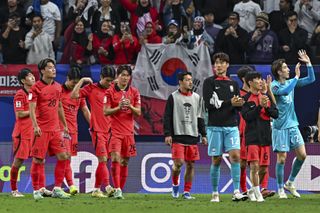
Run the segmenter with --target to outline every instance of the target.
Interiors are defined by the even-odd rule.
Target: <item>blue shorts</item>
[[[223,151],[228,152],[232,150],[240,150],[240,137],[238,127],[208,127],[207,129],[208,149],[208,155],[211,156],[220,156],[225,152]]]
[[[290,128],[281,130],[273,128],[272,131],[272,143],[273,151],[276,152],[288,152],[297,148],[303,145],[304,145],[304,141],[298,127],[296,127],[298,126]]]

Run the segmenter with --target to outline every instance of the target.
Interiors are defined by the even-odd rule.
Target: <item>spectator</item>
[[[301,28],[305,29],[308,33],[308,38],[311,39],[311,37],[317,24],[320,20],[320,2],[316,0],[298,0],[295,5],[294,10],[298,15],[298,24]]]
[[[192,27],[187,24],[191,22],[191,21],[187,20],[191,17],[190,16],[188,17],[186,12],[185,8],[184,8],[181,0],[167,0],[163,10],[163,21],[165,26],[169,26],[168,25],[171,20],[175,20],[182,29],[184,27],[182,26],[187,26]]]
[[[292,1],[290,0],[280,0],[279,6],[280,10],[275,10],[270,13],[269,16],[270,29],[276,33],[279,37],[279,32],[283,29],[287,27],[286,21],[286,17],[288,12],[293,10]]]
[[[279,34],[279,43],[280,47],[279,56],[280,58],[284,58],[288,64],[295,64],[299,62],[298,57],[298,51],[302,49],[306,50],[308,47],[306,43],[308,38],[308,32],[305,30],[299,27],[297,23],[297,13],[293,11],[291,11],[287,13],[286,21],[287,23],[287,28],[283,29]]]
[[[182,38],[179,26],[177,22],[173,19],[168,23],[167,30],[167,34],[163,39],[163,43],[166,44],[173,44],[178,42],[181,41]]]
[[[260,13],[259,13],[256,19],[256,29],[250,33],[249,34],[249,39],[248,52],[249,62],[253,64],[269,64],[277,58],[279,46],[278,41],[276,34],[272,31],[268,29],[269,25],[268,14],[264,13],[266,12],[262,12]]]
[[[236,4],[233,11],[239,13],[240,17],[240,20],[239,25],[248,32],[250,32],[254,30],[255,29],[256,17],[261,11],[261,10],[260,6],[256,3],[250,0],[242,0],[242,1]]]
[[[205,30],[211,37],[214,41],[215,41],[219,32],[222,28],[223,27],[219,25],[214,23],[214,15],[212,11],[210,10],[205,10],[203,13],[205,21]]]
[[[137,52],[137,50],[139,47],[139,43],[137,39],[134,35],[132,35],[130,28],[129,21],[124,21],[120,23],[120,32],[117,34],[113,36],[113,40],[112,42],[115,55],[114,64],[129,64],[133,63]]]
[[[195,3],[196,8],[202,13],[207,9],[209,9],[210,8],[213,12],[215,16],[215,23],[220,25],[225,26],[227,25],[227,20],[228,16],[232,11],[234,7],[234,0],[222,0],[224,1],[218,0],[196,0]]]
[[[193,49],[193,48],[198,46],[202,43],[205,42],[203,43],[207,46],[210,53],[211,54],[213,54],[214,50],[214,41],[209,34],[205,31],[204,26],[204,18],[201,16],[196,16],[193,23],[193,29],[190,31],[188,40],[187,41],[188,48]]]
[[[314,53],[315,59],[315,63],[320,63],[320,22],[315,29],[311,39],[311,45]],[[319,141],[320,143],[320,140]]]
[[[91,63],[110,64],[114,63],[113,62],[114,56],[114,52],[112,44],[112,37],[111,22],[110,20],[106,20],[101,23],[100,30],[96,33],[94,33],[89,35],[89,41],[87,49],[93,52],[94,60],[91,61]]]
[[[113,9],[113,10],[117,11],[116,13],[120,15],[120,21],[124,21],[129,20],[128,12],[124,8],[119,1],[120,0],[112,0],[111,5]],[[155,0],[157,1],[159,0]]]
[[[43,31],[44,31],[49,34],[52,42],[54,42],[54,48],[58,48],[60,43],[60,37],[62,25],[61,20],[61,14],[59,9],[58,6],[48,0],[40,0],[40,6],[41,14],[44,20],[43,27]],[[30,6],[27,11],[27,15],[34,11],[35,14],[37,10],[34,10],[33,6]]]
[[[131,22],[131,31],[134,35],[138,35],[138,37],[140,37],[144,31],[147,22],[153,22],[157,31],[161,30],[161,26],[159,24],[158,13],[156,9],[157,8],[152,7],[150,3],[150,0],[137,0],[137,3],[133,3],[129,0],[120,0],[121,3],[124,8],[130,12]]]
[[[81,19],[82,23],[84,24],[85,28],[89,29],[89,27],[91,32],[91,22],[94,23],[92,20],[92,17],[95,11],[98,7],[98,3],[97,0],[76,0],[75,3],[70,6],[67,14],[67,18],[65,20],[64,25],[64,29],[71,25],[70,24],[75,22],[79,20],[77,19]]]
[[[245,63],[245,54],[248,44],[248,35],[247,31],[240,27],[239,24],[239,14],[236,12],[231,12],[229,15],[228,21],[229,27],[227,27],[219,31],[217,38],[215,42],[215,51],[218,52],[223,52],[229,55],[230,59],[230,64],[241,64]]]
[[[162,39],[161,37],[157,35],[153,22],[147,22],[145,28],[145,30],[142,35],[139,39],[140,44],[142,45],[148,43],[153,44],[157,44],[162,43]]]
[[[50,36],[45,32],[42,30],[43,26],[43,17],[40,15],[34,15],[32,18],[32,28],[27,34],[25,40],[25,49],[29,50],[27,54],[27,58],[26,63],[29,64],[38,64],[42,59],[47,58],[55,59],[54,54],[52,43],[50,40]]]
[[[278,3],[282,0],[261,0],[261,1],[263,4],[263,11],[269,14],[270,13],[273,11],[278,11],[279,9],[280,3]],[[293,0],[288,0],[291,1]]]
[[[77,22],[71,24],[65,31],[64,36],[65,40],[65,44],[63,53],[62,58],[60,63],[65,64],[72,64],[72,65],[76,64],[80,65],[88,63],[88,59],[90,54],[88,50],[87,49],[88,43],[89,41],[85,31],[85,26],[82,20],[78,20]]]
[[[25,64],[26,62],[26,51],[24,48],[25,31],[20,25],[21,18],[19,13],[17,12],[9,13],[7,25],[1,36],[2,43],[3,61],[4,64]]]
[[[118,10],[114,10],[111,4],[111,0],[100,0],[101,7],[97,10],[94,12],[92,24],[92,32],[97,32],[97,31],[99,28],[99,23],[100,23],[104,20],[111,20],[113,27],[116,31],[119,31],[120,21],[120,16],[117,11]]]
[[[19,13],[19,17],[21,18],[20,25],[20,26],[25,28],[25,12],[23,8],[18,5],[18,0],[7,0],[7,5],[4,7],[0,7],[0,30],[3,32],[5,30],[7,21],[8,21],[9,14],[15,12]],[[1,0],[4,2],[5,2],[5,0]]]

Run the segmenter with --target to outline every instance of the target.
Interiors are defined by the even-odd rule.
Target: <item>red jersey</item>
[[[110,119],[109,117],[104,115],[103,110],[103,100],[107,89],[102,87],[99,83],[93,83],[95,84],[90,84],[83,87],[80,91],[80,98],[87,98],[89,102],[91,111],[90,127],[91,131],[102,132],[109,132],[110,126]]]
[[[239,113],[240,117],[239,128],[239,132],[241,137],[245,137],[244,136],[245,131],[246,123],[241,114],[242,113]],[[248,92],[248,91],[241,89],[240,92],[240,96],[243,98]]]
[[[125,98],[129,99],[131,104],[135,107],[137,107],[141,105],[140,95],[139,91],[135,88],[128,85],[126,89],[122,91],[115,83],[106,93],[106,105],[109,107],[114,108],[118,106],[121,99],[125,97]],[[112,115],[111,116],[111,127],[112,133],[120,134],[125,135],[133,135],[134,133],[134,116],[131,110],[129,109],[121,109],[116,113]]]
[[[71,96],[72,90],[67,89],[66,85],[64,84],[62,87],[62,89],[61,100],[64,111],[65,116],[69,132],[72,133],[77,133],[78,131],[77,120],[77,116],[78,110],[86,106],[86,102],[84,98],[72,99]],[[60,128],[62,131],[64,127],[63,126],[62,122],[60,122]]]
[[[16,120],[14,128],[12,135],[12,137],[16,137],[20,136],[22,140],[23,139],[31,139],[33,130],[32,122],[29,116],[28,117],[20,118],[16,117]],[[29,109],[28,93],[24,88],[19,90],[18,90],[15,96],[14,97],[14,102],[13,100],[14,106],[14,110],[15,112],[20,111],[28,111]]]
[[[37,122],[42,132],[51,132],[60,131],[58,111],[60,99],[61,99],[61,85],[55,81],[49,85],[41,79],[35,83],[31,88],[29,96],[29,102],[35,102],[37,106],[36,107],[36,116]]]

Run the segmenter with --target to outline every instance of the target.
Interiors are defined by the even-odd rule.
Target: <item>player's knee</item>
[[[41,164],[45,162],[45,160],[43,159],[37,158],[33,158],[33,162],[39,164]]]
[[[120,160],[120,164],[123,166],[128,166],[129,160],[129,158],[123,158]]]
[[[183,165],[184,161],[181,159],[175,159],[174,162],[174,167],[176,170],[180,170]]]
[[[187,162],[186,163],[186,167],[188,170],[192,170],[194,167],[194,162],[189,161]]]
[[[212,160],[212,164],[216,166],[220,165],[221,163],[221,156],[216,156],[218,157],[214,157]]]
[[[58,160],[67,160],[68,158],[68,157],[67,153],[60,153],[56,155]]]

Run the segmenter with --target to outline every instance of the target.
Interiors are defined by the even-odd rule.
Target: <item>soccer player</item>
[[[246,161],[247,155],[247,149],[246,149],[244,133],[245,127],[245,121],[241,115],[240,113],[239,127],[240,141],[240,169],[241,167],[240,176],[240,187],[245,200],[247,197],[247,191],[246,180],[247,174],[246,176],[247,163],[247,159]],[[242,66],[237,72],[238,77],[242,83],[243,84],[241,89],[240,90],[240,96],[243,97],[248,93],[250,89],[245,80],[245,75],[249,72],[254,70],[249,66]]]
[[[34,139],[31,154],[33,158],[31,169],[32,184],[34,189],[33,195],[36,200],[42,199],[40,188],[43,183],[44,175],[44,163],[47,151],[51,155],[55,155],[57,159],[54,176],[55,176],[55,182],[52,197],[67,199],[70,198],[61,188],[64,177],[67,158],[66,149],[62,137],[59,124],[59,119],[63,123],[64,129],[64,134],[68,134],[68,130],[61,102],[61,85],[53,80],[56,76],[55,61],[51,59],[47,58],[39,62],[38,67],[40,74],[40,80],[35,83],[30,90],[29,99],[30,115],[34,132]]]
[[[270,101],[270,98],[266,95],[261,93],[263,80],[262,82],[261,74],[257,72],[248,72],[245,76],[245,80],[251,91],[244,96],[245,103],[242,108],[241,114],[246,122],[245,133],[245,141],[247,149],[247,160],[250,166],[250,178],[253,185],[251,189],[249,190],[248,195],[251,201],[263,202],[264,200],[260,190],[260,184],[264,177],[270,163],[270,146],[272,142],[271,139],[271,129],[270,118],[278,118],[278,111],[274,102]]]
[[[81,78],[81,69],[78,67],[72,67],[67,74],[67,78],[66,82],[62,85],[62,89],[61,100],[67,124],[69,131],[70,140],[66,140],[65,143],[67,151],[68,157],[65,176],[69,189],[70,194],[75,195],[78,191],[77,187],[73,183],[72,171],[70,163],[71,156],[77,156],[78,136],[77,115],[80,108],[84,116],[88,123],[90,123],[90,112],[87,106],[86,102],[84,98],[71,99],[71,94],[73,89],[78,82]],[[60,121],[60,127],[63,132],[63,125]]]
[[[192,92],[193,85],[192,78],[192,74],[189,72],[183,72],[178,74],[179,85],[179,89],[172,93],[168,98],[166,105],[164,116],[164,127],[165,143],[171,146],[172,157],[174,162],[172,169],[172,180],[173,184],[172,189],[172,198],[179,198],[179,176],[183,165],[185,162],[186,168],[184,178],[184,186],[183,199],[196,199],[190,195],[194,173],[194,165],[195,161],[200,159],[199,152],[197,144],[199,140],[199,133],[202,135],[202,144],[207,144],[203,108],[203,99],[196,93]]]
[[[287,198],[284,188],[291,192],[294,197],[300,197],[300,195],[297,191],[294,185],[294,181],[296,176],[300,170],[303,163],[306,157],[306,152],[303,139],[298,127],[299,125],[295,111],[294,104],[294,87],[301,87],[310,84],[315,81],[315,74],[310,59],[304,50],[299,50],[298,55],[300,61],[306,63],[308,72],[308,76],[300,79],[300,62],[295,66],[295,77],[289,80],[289,74],[290,70],[287,65],[284,59],[279,59],[273,62],[271,68],[275,79],[272,83],[272,91],[276,99],[277,105],[279,112],[279,117],[274,120],[272,127],[272,135],[273,151],[277,153],[276,174],[279,198],[283,200]],[[289,178],[284,185],[284,166],[287,154],[290,150],[294,150],[297,157],[293,164]]]
[[[30,119],[28,95],[31,87],[35,82],[35,77],[30,69],[25,68],[20,71],[18,75],[18,79],[23,88],[18,90],[14,98],[14,108],[16,119],[16,121],[12,135],[13,143],[13,153],[14,161],[13,161],[10,173],[10,182],[12,191],[11,193],[13,197],[23,197],[24,195],[19,192],[17,186],[17,180],[19,172],[19,169],[25,160],[29,157],[32,144],[32,132],[33,132],[31,119]]]
[[[224,53],[216,53],[213,57],[214,67],[216,71],[216,76],[209,77],[204,81],[203,90],[203,95],[206,109],[208,112],[208,124],[207,128],[208,146],[208,155],[212,157],[212,164],[210,169],[210,173],[213,190],[211,202],[220,202],[218,190],[220,175],[220,167],[223,151],[228,152],[231,163],[231,174],[233,181],[234,193],[232,199],[234,201],[242,200],[244,196],[239,192],[240,178],[240,140],[237,117],[238,113],[237,110],[242,106],[244,102],[243,98],[239,97],[239,88],[236,82],[227,77],[227,70],[229,66],[229,56]]]
[[[113,182],[115,190],[114,197],[118,199],[123,199],[122,190],[124,187],[128,174],[128,164],[130,157],[136,156],[136,147],[134,139],[134,116],[141,116],[141,105],[140,94],[138,90],[129,84],[132,74],[132,70],[130,66],[124,65],[120,65],[117,70],[117,81],[106,93],[104,110],[104,114],[111,118],[111,136],[108,148],[110,153],[112,162],[111,166]]]
[[[109,172],[107,167],[108,151],[108,142],[110,138],[110,130],[111,122],[109,117],[103,115],[103,103],[106,92],[111,85],[115,78],[116,73],[113,67],[109,65],[102,67],[100,74],[100,81],[97,83],[93,83],[91,78],[84,77],[76,84],[72,92],[71,97],[74,98],[86,98],[89,102],[91,111],[90,126],[90,131],[94,148],[99,162],[95,175],[96,179],[94,189],[92,193],[92,197],[102,198],[113,195],[114,189],[110,186],[109,177]],[[107,193],[107,196],[102,193],[101,189],[103,184]],[[90,83],[82,88],[81,87],[84,83]]]

